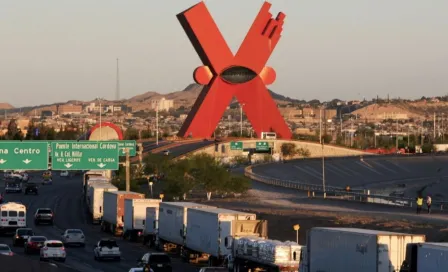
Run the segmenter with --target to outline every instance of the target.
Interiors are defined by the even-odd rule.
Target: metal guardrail
[[[391,196],[376,194],[370,194],[369,190],[351,190],[348,192],[343,187],[326,186],[325,191],[328,199],[333,199],[362,202],[365,203],[371,203],[402,207],[416,207],[416,199],[412,198],[395,196]],[[282,180],[259,175],[252,172],[252,166],[245,167],[245,176],[253,180],[263,183],[275,186],[299,190],[304,191],[308,191],[310,197],[315,197],[316,195],[324,195],[323,185],[302,183],[290,180]],[[433,209],[437,209],[444,212],[448,207],[448,201],[433,201],[432,204]]]

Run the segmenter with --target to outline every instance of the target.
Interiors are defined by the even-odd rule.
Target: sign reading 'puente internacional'
[[[104,169],[114,170],[119,168],[119,160],[118,162],[120,148],[118,142],[112,142],[103,141],[99,142],[55,142],[51,144],[52,156],[52,170],[82,170],[86,169],[97,170],[106,170]]]
[[[257,135],[261,136],[263,132],[276,132],[278,138],[290,139],[292,135],[290,130],[280,113],[266,86],[273,83],[277,77],[274,69],[266,65],[280,38],[285,17],[284,13],[279,13],[274,19],[269,11],[272,4],[265,2],[235,56],[231,51],[203,1],[194,6],[177,15],[180,22],[204,65],[195,69],[194,78],[196,82],[204,87],[179,132],[180,137],[208,138],[212,135],[224,113],[233,98],[236,97]]]

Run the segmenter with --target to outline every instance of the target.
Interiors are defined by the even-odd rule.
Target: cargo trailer
[[[149,207],[158,208],[161,201],[160,199],[125,199],[124,210],[124,234],[123,236],[125,239],[129,237],[130,241],[137,241],[140,237],[143,238],[143,231],[145,227],[146,213],[146,209]]]
[[[84,197],[86,196],[87,192],[88,185],[88,181],[93,178],[103,178],[109,181],[109,183],[112,178],[112,174],[110,170],[104,171],[86,171],[83,176],[83,193]]]
[[[363,229],[351,228],[321,228],[317,227],[311,229],[308,233],[307,251],[308,259],[308,272],[331,271],[340,272],[351,271],[376,272],[394,272],[399,270],[405,260],[406,254],[406,248],[408,244],[415,243],[425,242],[425,235],[420,235]]]
[[[110,183],[106,182],[94,182],[88,186],[87,202],[88,210],[89,208],[89,213],[92,217],[92,224],[99,224],[102,219],[104,207],[104,197],[103,199],[104,192],[118,191],[118,188]]]
[[[267,238],[267,221],[256,220],[256,214],[236,211],[218,208],[190,208],[187,213],[187,225],[185,243],[182,253],[182,257],[186,260],[196,260],[201,257],[207,257],[209,262],[209,266],[221,265],[228,255],[232,255],[232,248],[229,248],[233,241],[242,237]]]
[[[159,221],[157,233],[156,246],[161,250],[169,251],[175,248],[179,254],[181,250],[185,243],[185,234],[187,226],[187,210],[194,208],[216,208],[211,206],[196,203],[188,202],[161,202],[159,208]]]
[[[145,196],[139,193],[122,191],[116,191],[112,192],[104,192],[103,197],[104,208],[103,211],[103,217],[101,223],[101,230],[105,232],[110,232],[116,236],[119,236],[123,234],[124,220],[124,207],[125,199],[143,199]]]
[[[143,237],[143,244],[146,245],[148,244],[152,248],[155,244],[157,236],[158,225],[159,215],[159,207],[147,207],[146,210],[146,214],[144,226]]]
[[[231,254],[227,256],[228,271],[259,271],[282,272],[305,272],[305,270],[300,270],[299,267],[301,260],[302,249],[305,248],[294,242],[289,241],[285,242],[270,240],[260,237],[244,237],[235,239],[230,247],[232,250]]]
[[[448,243],[419,243],[415,244],[408,244],[406,254],[406,260],[405,264],[401,268],[400,272],[443,272],[448,271]]]

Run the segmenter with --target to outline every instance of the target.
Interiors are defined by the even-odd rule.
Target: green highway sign
[[[119,167],[119,152],[120,148],[117,141],[81,141],[77,142],[65,141],[66,142],[59,141],[51,142],[52,170],[117,170]]]
[[[230,145],[230,149],[233,150],[243,150],[243,142],[231,142]]]
[[[0,141],[0,170],[48,170],[49,155],[48,150],[48,142],[39,142],[35,141],[31,142],[23,141]]]
[[[256,150],[259,151],[268,151],[270,148],[269,144],[267,143],[269,142],[256,142]]]
[[[129,150],[129,155],[132,156],[136,156],[136,141],[127,140],[125,141],[118,141],[118,144],[120,149],[119,154],[120,156],[124,156],[126,155],[125,150],[127,147]]]

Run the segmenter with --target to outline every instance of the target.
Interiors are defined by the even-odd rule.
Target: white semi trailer
[[[229,255],[231,255],[236,251],[230,246],[233,240],[237,240],[240,238],[267,238],[267,221],[256,220],[256,215],[252,213],[240,212],[226,209],[216,208],[206,208],[193,208],[188,210],[187,215],[187,226],[185,236],[185,243],[182,252],[182,257],[186,260],[196,260],[200,257],[207,257],[209,262],[209,266],[221,265]]]
[[[408,244],[425,242],[425,235],[419,235],[362,229],[352,228],[322,228],[319,227],[311,229],[308,233],[307,250],[308,262],[308,272],[328,271],[341,272],[351,271],[374,272],[394,272],[399,271],[406,259],[406,249]]]
[[[187,224],[187,211],[194,208],[208,207],[206,208],[216,208],[211,206],[189,202],[161,202],[159,208],[159,221],[156,242],[156,246],[161,250],[169,251],[175,248],[179,254],[185,243]]]
[[[104,204],[104,192],[118,191],[118,188],[110,183],[106,182],[94,182],[89,184],[87,192],[87,204],[89,211],[89,213],[92,217],[92,224],[99,224],[103,216]]]
[[[140,238],[143,238],[143,232],[145,228],[146,214],[147,208],[151,207],[158,208],[161,201],[160,199],[125,199],[124,206],[124,239],[128,238],[132,241],[136,241]]]
[[[400,272],[443,272],[448,271],[448,243],[418,243],[416,244],[408,244],[406,258],[406,262],[401,268]]]

